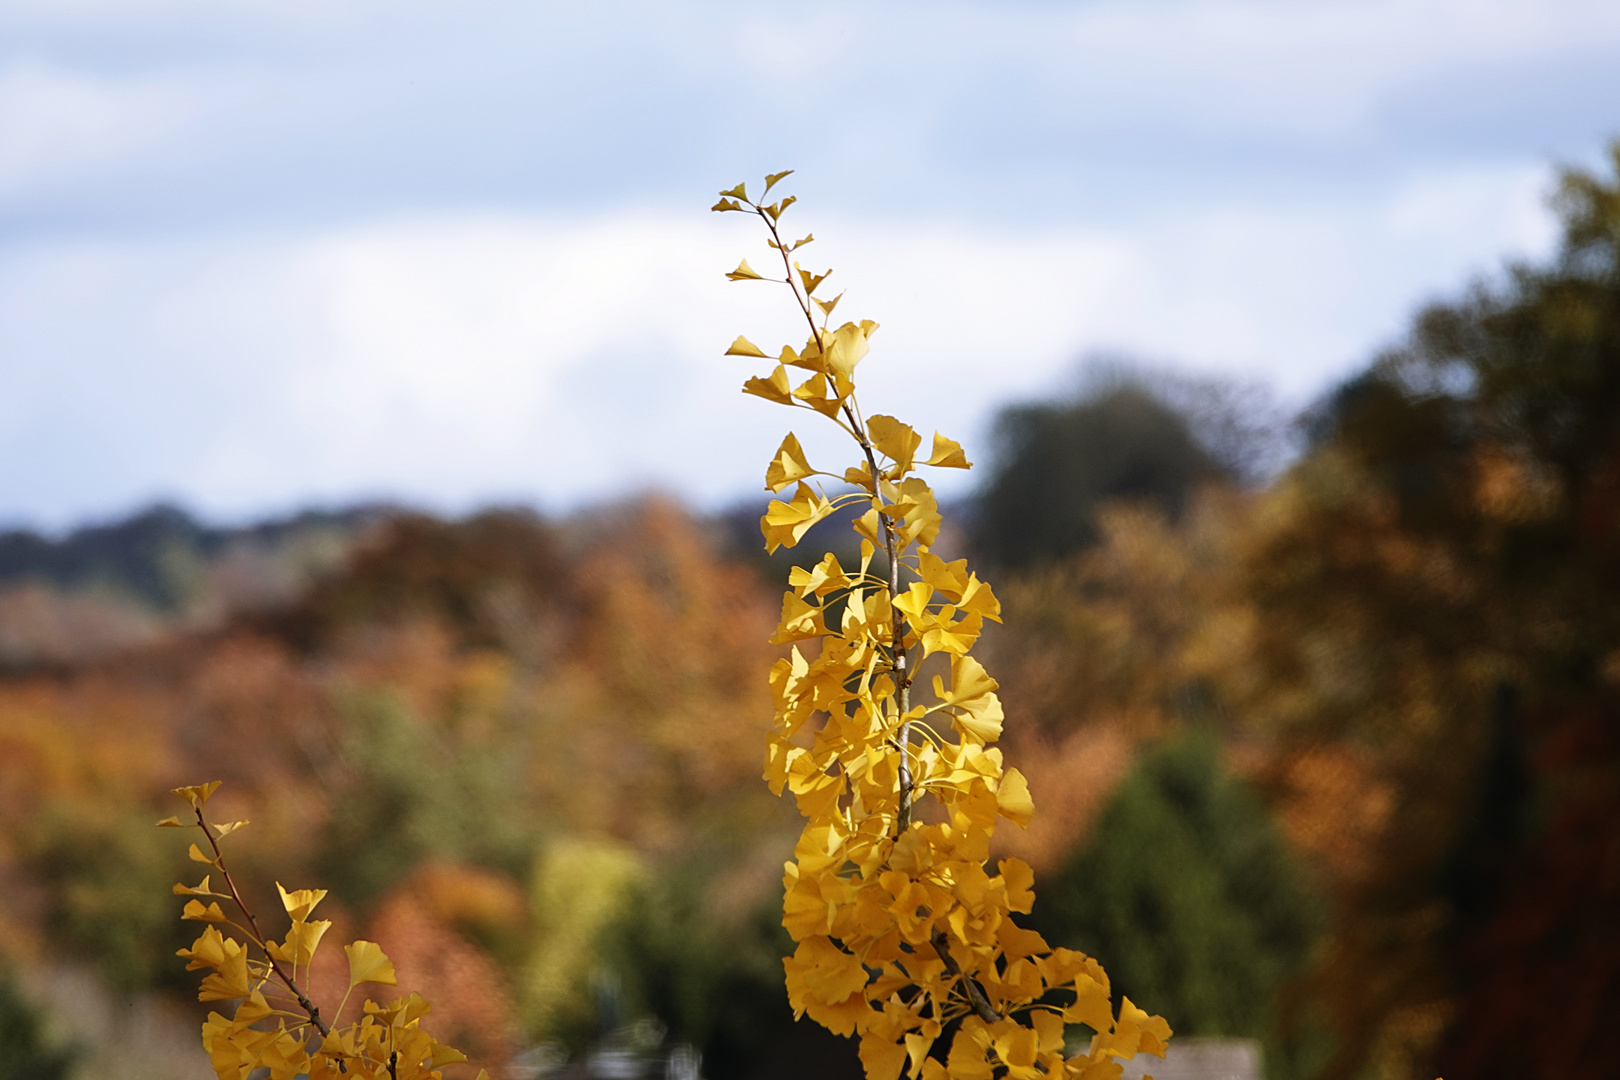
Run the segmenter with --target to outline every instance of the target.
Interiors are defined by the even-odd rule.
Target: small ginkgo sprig
[[[220,781],[173,789],[190,805],[194,822],[171,817],[157,823],[163,827],[194,827],[201,831],[208,846],[190,845],[190,858],[212,869],[196,887],[177,882],[173,893],[189,897],[181,918],[208,924],[189,948],[178,951],[190,970],[206,970],[199,994],[200,1001],[235,1002],[231,1017],[211,1011],[202,1028],[202,1043],[219,1080],[244,1080],[263,1068],[271,1080],[442,1080],[442,1066],[467,1061],[464,1054],[434,1039],[418,1025],[431,1006],[416,993],[383,1006],[366,999],[356,1020],[337,1026],[353,991],[363,983],[398,985],[393,965],[377,944],[358,940],[344,947],[349,967],[349,988],[328,1022],[308,995],[310,965],[331,922],[309,918],[327,890],[288,890],[276,885],[291,925],[282,941],[266,937],[227,867],[220,842],[249,822],[213,823],[206,818],[205,807]],[[231,903],[238,920],[221,908],[221,899]],[[210,883],[217,873],[225,892],[215,891]]]
[[[831,552],[811,569],[793,568],[773,642],[792,646],[770,673],[776,716],[768,741],[765,777],[775,794],[790,791],[807,820],[784,877],[784,924],[798,946],[784,962],[791,1005],[838,1034],[858,1035],[867,1080],[986,1080],[1052,1077],[1111,1080],[1121,1075],[1120,1058],[1164,1052],[1170,1026],[1123,998],[1116,1015],[1106,974],[1096,960],[1074,950],[1053,947],[1011,918],[1032,909],[1033,872],[1017,858],[1001,859],[993,876],[985,869],[998,816],[1026,826],[1034,810],[1025,778],[993,747],[1004,720],[995,682],[970,654],[986,619],[1000,621],[994,591],[960,560],[948,562],[931,552],[942,525],[936,500],[917,467],[971,468],[959,444],[936,433],[925,458],[917,431],[889,415],[863,416],[853,375],[878,324],[829,321],[842,295],[825,301],[815,295],[830,273],[806,270],[791,257],[814,238],[787,241],[778,227],[794,196],[766,202],[787,172],[768,175],[759,203],[741,185],[721,193],[715,211],[753,213],[763,222],[785,277],[765,277],[743,261],[727,278],[785,283],[810,327],[803,350],[784,345],[771,374],[747,379],[743,391],[781,405],[811,410],[843,429],[859,447],[858,462],[838,473],[812,468],[795,434],[787,434],[765,472],[767,491],[795,487],[791,498],[771,501],[760,525],[769,551],[796,545],[811,527],[843,506],[866,507],[853,527],[861,538],[860,565],[846,569]],[[934,676],[930,695],[916,682],[918,665],[936,652],[949,659],[949,678]],[[1093,1031],[1087,1050],[1068,1056],[1068,1024],[1084,1025]],[[745,337],[737,337],[726,354],[772,359]],[[831,498],[816,479],[830,477],[856,489]],[[926,822],[915,813],[919,799],[935,804]]]

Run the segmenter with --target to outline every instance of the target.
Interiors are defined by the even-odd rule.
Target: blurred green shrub
[[[10,973],[0,973],[0,1080],[65,1080],[70,1076],[77,1054],[73,1048],[55,1045],[48,1037],[41,1014],[25,996]]]
[[[44,806],[17,839],[25,865],[45,896],[44,927],[59,950],[95,962],[110,985],[124,989],[183,985],[183,975],[173,962],[174,952],[190,938],[175,924],[170,884],[185,871],[185,860],[152,829],[152,814],[142,810],[111,811],[95,803],[56,799]]]
[[[1279,1037],[1278,997],[1310,959],[1321,925],[1320,907],[1260,800],[1220,765],[1218,738],[1202,726],[1147,754],[1118,788],[1101,815],[1090,843],[1075,853],[1042,890],[1029,921],[1051,941],[1109,957],[1115,988],[1146,1009],[1175,1017],[1177,1034],[1260,1038],[1267,1043],[1268,1072],[1274,1077],[1306,1075],[1310,1047]]]
[[[523,755],[508,744],[462,740],[443,728],[413,714],[395,693],[367,692],[350,695],[340,706],[348,721],[342,749],[347,772],[334,796],[330,822],[315,871],[343,902],[363,906],[374,902],[428,858],[489,868],[523,880],[533,860],[538,832],[518,809],[522,805]],[[423,762],[433,762],[434,783],[422,784]]]
[[[562,837],[546,845],[536,861],[530,890],[531,936],[521,968],[518,986],[522,1023],[532,1037],[560,1040],[577,1052],[618,1025],[622,1009],[617,966],[604,963],[601,954],[603,940],[631,904],[642,870],[641,861],[631,849],[617,843]]]

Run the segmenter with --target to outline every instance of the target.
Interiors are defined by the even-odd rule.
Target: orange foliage
[[[379,527],[344,568],[286,607],[239,616],[210,631],[180,632],[83,664],[0,673],[0,880],[13,886],[3,947],[14,954],[36,941],[45,901],[34,902],[13,840],[53,798],[144,817],[176,783],[207,774],[229,781],[217,802],[255,820],[251,860],[240,868],[253,895],[274,894],[257,866],[296,878],[315,856],[334,798],[353,778],[351,714],[343,703],[357,691],[385,691],[451,743],[504,747],[527,768],[526,806],[511,809],[557,828],[609,833],[643,847],[675,844],[695,825],[739,812],[767,822],[775,802],[756,790],[758,742],[769,719],[769,698],[754,676],[779,654],[768,642],[774,607],[750,568],[726,561],[703,528],[668,500],[651,499],[608,509],[558,530],[526,514],[489,514],[458,524],[413,517]],[[362,929],[377,934],[428,919],[443,946],[421,961],[448,972],[484,954],[458,931],[526,920],[525,900],[507,878],[465,868],[428,867],[393,884],[417,891],[418,911],[391,892]],[[494,1047],[493,1027],[481,1019],[467,1030]],[[400,963],[415,963],[408,945]]]
[[[511,1003],[504,989],[504,976],[488,956],[455,929],[451,923],[433,910],[432,896],[421,895],[414,880],[406,882],[384,901],[369,924],[368,937],[378,943],[394,963],[401,985],[412,987],[435,1006],[422,1025],[438,1038],[467,1052],[474,1060],[502,1061],[514,1050],[515,1025]],[[328,991],[330,1001],[342,996],[341,984]]]

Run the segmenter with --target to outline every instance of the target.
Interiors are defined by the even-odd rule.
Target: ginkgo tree
[[[747,379],[744,392],[790,408],[807,410],[841,429],[855,443],[856,463],[833,471],[814,467],[793,432],[785,437],[766,470],[767,489],[792,494],[770,502],[760,525],[768,550],[795,546],[813,525],[846,506],[861,511],[853,526],[861,539],[859,564],[846,568],[831,552],[813,567],[792,569],[774,641],[791,649],[769,672],[776,714],[766,753],[765,778],[775,793],[790,792],[807,821],[784,875],[784,925],[798,946],[784,962],[791,1006],[839,1035],[856,1036],[868,1080],[1071,1077],[1101,1080],[1122,1074],[1118,1059],[1165,1052],[1169,1025],[1123,998],[1116,1012],[1103,966],[1076,950],[1052,947],[1012,917],[1033,907],[1033,872],[1015,857],[987,866],[998,817],[1026,826],[1034,810],[1026,781],[995,747],[1004,719],[995,682],[971,653],[986,620],[1001,619],[995,593],[962,560],[948,561],[931,551],[942,529],[937,500],[918,469],[971,467],[959,444],[936,433],[925,456],[921,434],[891,415],[862,413],[854,376],[878,324],[831,321],[842,296],[817,296],[829,273],[806,270],[792,256],[814,238],[788,239],[779,225],[795,196],[766,201],[788,172],[767,176],[758,202],[740,185],[723,192],[713,210],[756,215],[784,277],[761,275],[744,260],[727,278],[786,285],[809,328],[804,347],[783,346],[770,373]],[[766,360],[774,358],[740,335],[726,354]],[[918,668],[937,654],[942,672],[923,685]],[[1089,1042],[1071,1041],[1070,1024],[1091,1029]],[[851,491],[829,495],[827,481]]]

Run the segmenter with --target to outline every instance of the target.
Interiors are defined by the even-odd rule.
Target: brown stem
[[[908,627],[903,613],[892,606],[899,593],[900,564],[893,524],[880,508],[879,517],[888,564],[893,635],[890,648],[900,714],[903,718],[909,710],[911,677],[909,669],[909,655],[903,643]],[[896,823],[896,838],[904,834],[910,826],[914,793],[914,783],[908,758],[911,729],[910,722],[903,720],[896,736],[899,746],[898,777],[900,805]],[[878,490],[879,473],[874,450],[852,408],[846,401],[844,409],[867,460],[873,479],[874,497],[880,501],[882,497]]]
[[[1004,1018],[989,1003],[980,984],[965,974],[950,953],[948,939],[942,930],[936,929],[933,934],[931,943],[949,973],[960,981],[973,1011],[987,1023],[994,1023]]]
[[[203,815],[201,805],[196,805],[194,810],[200,828],[209,842],[215,857],[214,864],[222,875],[236,905],[245,917],[251,929],[250,933],[265,955],[266,962],[280,980],[295,997],[323,1038],[329,1034],[329,1027],[320,1019],[318,1009],[297,987],[294,982],[280,967],[266,946],[266,940],[252,912],[246,905],[230,873],[224,865],[222,852]]]
[[[793,269],[787,248],[783,243],[775,222],[760,206],[756,206],[755,210],[767,227],[784,264],[786,281],[808,322],[813,336],[816,341],[818,349],[824,349],[822,330],[816,326],[807,298],[801,296],[798,286],[794,281]]]
[[[872,480],[873,497],[879,504],[879,517],[889,569],[889,585],[893,634],[890,650],[900,714],[902,718],[909,711],[911,676],[909,670],[909,657],[904,645],[907,626],[903,614],[892,606],[893,599],[898,598],[900,566],[892,521],[881,512],[880,476],[875,453],[861,421],[847,399],[842,407],[850,429],[866,457]],[[896,838],[904,834],[910,826],[914,796],[914,783],[908,756],[911,733],[910,721],[902,721],[897,736],[899,751],[898,773],[899,807],[896,823]],[[802,296],[796,283],[789,254],[774,220],[757,204],[754,209],[768,229],[784,264],[786,280],[809,325],[819,350],[825,351],[822,329],[817,326],[809,304],[808,293]]]

